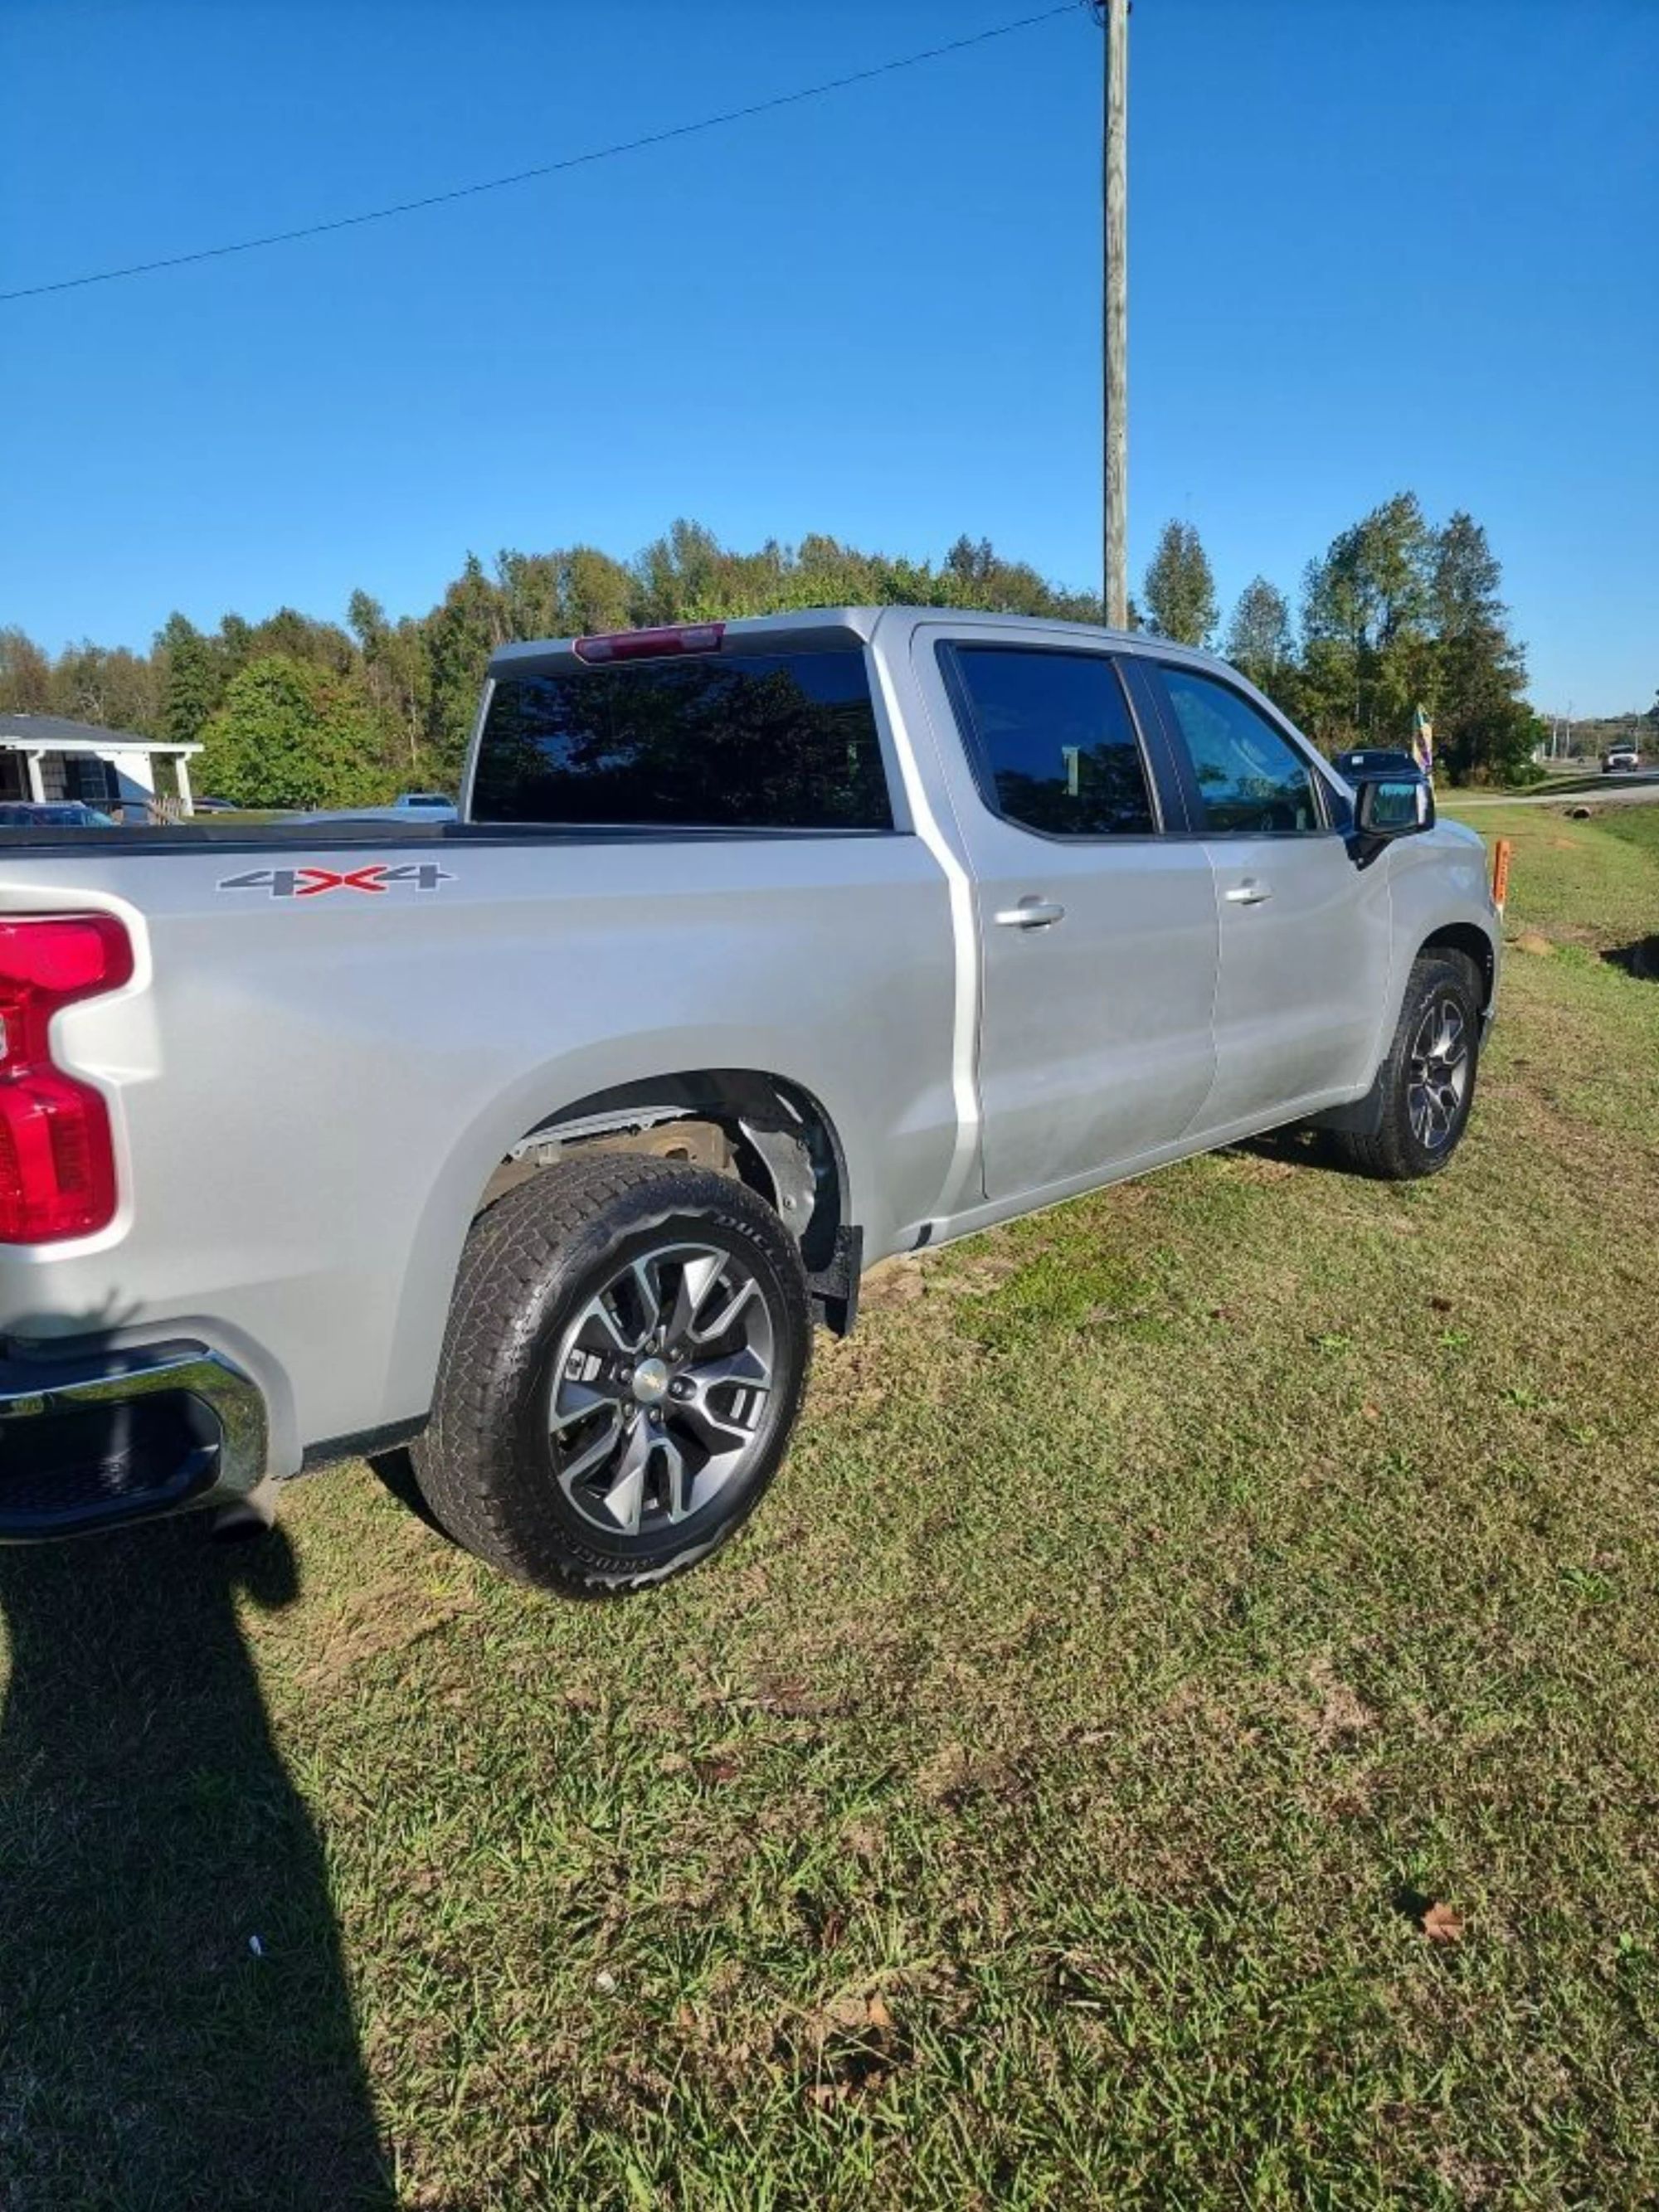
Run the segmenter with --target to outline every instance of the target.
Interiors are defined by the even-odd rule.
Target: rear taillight
[[[117,1207],[117,1176],[107,1109],[97,1091],[52,1064],[49,1033],[53,1015],[78,1000],[117,989],[131,977],[132,948],[125,927],[112,915],[0,916],[0,1243],[37,1243],[89,1234],[108,1224]]]
[[[597,663],[717,652],[720,649],[726,624],[719,622],[695,625],[641,629],[613,634],[585,636],[574,641],[573,651],[584,662]]]

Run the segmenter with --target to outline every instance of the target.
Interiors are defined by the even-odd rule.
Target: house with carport
[[[158,818],[188,817],[194,811],[188,763],[201,749],[199,744],[159,740],[44,714],[0,714],[0,801],[77,800],[102,811]]]

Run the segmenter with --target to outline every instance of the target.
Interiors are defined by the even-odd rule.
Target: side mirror
[[[1432,788],[1423,776],[1394,774],[1356,780],[1355,826],[1352,849],[1358,866],[1366,866],[1390,841],[1431,829],[1437,817]]]
[[[1425,776],[1407,776],[1396,771],[1384,776],[1357,776],[1354,780],[1354,830],[1348,847],[1357,867],[1367,867],[1396,836],[1416,836],[1424,830],[1433,830],[1433,786]]]
[[[1425,778],[1395,776],[1363,780],[1357,786],[1356,826],[1363,835],[1389,838],[1425,830],[1433,826],[1435,813],[1432,790]]]

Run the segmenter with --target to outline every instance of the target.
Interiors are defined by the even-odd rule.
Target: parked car
[[[1641,765],[1640,755],[1634,743],[1616,743],[1607,749],[1602,762],[1602,773],[1627,772],[1638,770]]]
[[[289,816],[289,822],[316,825],[356,822],[390,822],[405,824],[430,824],[457,821],[460,817],[454,803],[441,794],[402,793],[392,805],[331,810]]]
[[[193,799],[193,811],[198,815],[210,815],[241,811],[237,804],[219,797],[205,796]]]
[[[1436,816],[1424,779],[1395,768],[1347,787],[1263,696],[1218,661],[1164,641],[1038,619],[904,608],[828,611],[502,648],[491,661],[459,823],[283,824],[0,839],[0,1006],[10,1045],[0,1080],[0,1534],[35,1538],[234,1499],[324,1461],[406,1442],[436,1519],[507,1573],[552,1588],[635,1589],[709,1554],[750,1513],[777,1468],[800,1406],[815,1322],[850,1330],[865,1269],[1170,1161],[1288,1124],[1319,1124],[1355,1168],[1398,1179],[1443,1169],[1465,1131],[1497,983],[1499,934],[1479,836]]]
[[[0,802],[0,829],[25,830],[108,829],[115,826],[110,816],[78,801]]]
[[[1419,772],[1418,764],[1411,754],[1403,750],[1377,748],[1366,748],[1345,751],[1335,756],[1333,763],[1340,774],[1351,781],[1366,776],[1408,775]]]

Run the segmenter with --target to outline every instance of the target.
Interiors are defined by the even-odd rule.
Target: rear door
[[[1214,1012],[1216,1079],[1200,1120],[1206,1132],[1285,1114],[1305,1100],[1362,1086],[1370,1079],[1390,957],[1390,918],[1386,867],[1357,868],[1339,817],[1340,799],[1295,741],[1239,690],[1219,677],[1175,663],[1146,664],[1148,678],[1159,687],[1191,816],[1201,830],[1215,878],[1220,927],[1219,971]]]
[[[917,675],[936,697],[941,688],[962,745],[945,749],[957,817],[974,879],[982,969],[978,1064],[986,1194],[1001,1200],[1098,1172],[1180,1140],[1211,1089],[1214,1062],[1211,1029],[1218,933],[1212,878],[1201,842],[1164,833],[1173,788],[1160,735],[1139,726],[1111,653],[1061,639],[1052,644],[956,635],[927,625],[916,632]]]

